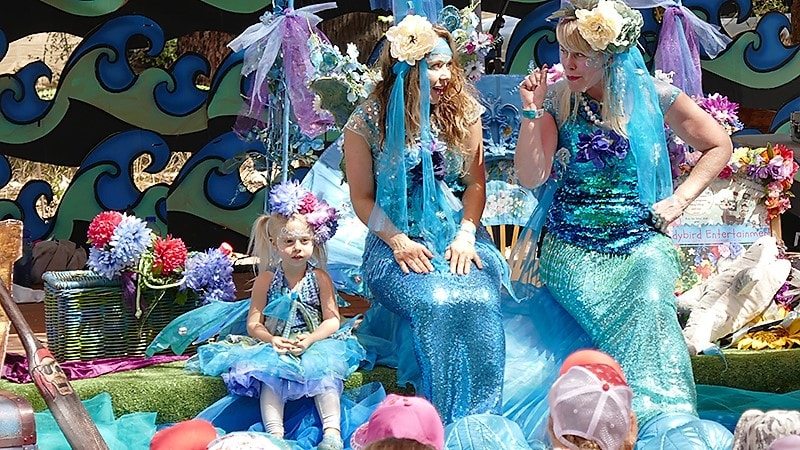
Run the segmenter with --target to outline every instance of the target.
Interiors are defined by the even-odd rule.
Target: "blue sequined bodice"
[[[637,167],[633,156],[629,151],[621,160],[616,156],[601,153],[592,160],[581,162],[579,145],[594,136],[595,140],[606,139],[608,132],[600,136],[601,129],[581,116],[569,119],[560,129],[558,148],[554,164],[559,183],[547,220],[547,230],[561,239],[581,247],[612,254],[627,254],[636,245],[648,239],[656,233],[652,225],[648,208],[640,202],[637,187]]]

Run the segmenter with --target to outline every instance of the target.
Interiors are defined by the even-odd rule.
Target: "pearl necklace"
[[[579,94],[579,99],[588,120],[594,124],[599,127],[604,127],[604,122],[595,114],[586,98],[586,94]]]

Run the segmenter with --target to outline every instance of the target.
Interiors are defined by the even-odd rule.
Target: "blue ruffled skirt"
[[[201,346],[196,356],[187,363],[187,368],[196,369],[205,375],[216,376],[221,375],[229,391],[233,394],[257,398],[260,394],[261,382],[268,386],[285,401],[306,397],[311,397],[332,390],[342,393],[343,383],[358,367],[365,354],[364,350],[355,338],[346,333],[342,336],[332,337],[315,342],[300,357],[284,354],[278,354],[271,345],[246,336],[230,335],[223,340]]]

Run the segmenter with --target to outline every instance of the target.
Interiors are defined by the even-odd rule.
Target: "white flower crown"
[[[549,18],[576,20],[580,34],[595,51],[610,53],[622,53],[627,51],[636,44],[644,22],[640,12],[631,8],[621,1],[613,0],[572,0],[571,4],[566,5],[552,14]]]

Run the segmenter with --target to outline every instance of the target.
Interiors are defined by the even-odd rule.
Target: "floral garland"
[[[737,175],[746,177],[765,186],[765,205],[768,213],[766,219],[767,223],[782,214],[791,207],[790,198],[795,195],[790,191],[794,178],[798,170],[798,164],[795,162],[793,152],[784,145],[780,144],[757,148],[741,147],[735,149],[728,164],[718,176],[723,179],[728,179]]]
[[[160,289],[178,288],[185,301],[186,289],[191,289],[206,302],[213,300],[230,301],[236,299],[236,289],[232,278],[233,268],[229,256],[233,249],[226,243],[215,249],[210,249],[204,253],[194,252],[189,253],[183,241],[170,235],[164,238],[157,236],[148,229],[145,222],[134,216],[114,211],[106,211],[98,214],[89,225],[87,236],[90,246],[87,266],[96,273],[109,279],[121,278],[125,306],[139,318],[144,310],[148,310],[147,306],[142,304],[139,292],[141,288]],[[215,258],[201,256],[214,253]]]
[[[314,241],[316,245],[321,245],[331,238],[336,233],[339,216],[338,212],[326,202],[317,198],[313,193],[294,180],[290,180],[274,186],[270,192],[269,203],[271,211],[287,218],[296,214],[303,215],[314,234]]]
[[[315,72],[309,76],[309,86],[316,93],[313,105],[316,110],[327,110],[333,115],[338,127],[342,128],[357,105],[367,98],[381,78],[380,72],[376,69],[371,69],[358,61],[359,52],[354,43],[347,43],[346,53],[342,54],[338,46],[333,45],[313,34],[309,44],[311,62]]]
[[[574,0],[552,14],[549,18],[576,20],[579,33],[595,51],[610,53],[624,53],[637,44],[644,22],[643,18],[640,12],[629,7],[621,1],[607,0]]]
[[[452,5],[445,6],[439,14],[438,23],[450,32],[454,40],[461,64],[468,79],[475,82],[485,71],[485,59],[489,51],[494,46],[494,39],[492,35],[478,31],[480,20],[474,11],[479,3],[474,1],[470,5],[460,10]]]

